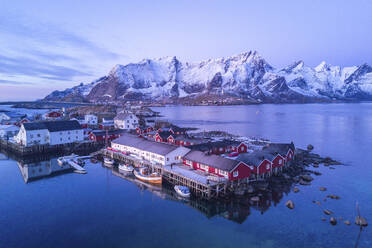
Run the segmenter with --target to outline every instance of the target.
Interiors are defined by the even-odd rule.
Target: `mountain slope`
[[[54,91],[43,100],[54,101],[84,101],[97,102],[108,101],[112,102],[134,100],[185,102],[190,101],[197,101],[201,99],[238,99],[242,102],[260,103],[265,102],[304,102],[327,101],[334,99],[343,100],[372,100],[372,67],[366,64],[356,67],[347,67],[343,68],[329,65],[324,62],[314,68],[306,66],[303,61],[298,61],[283,69],[276,70],[269,64],[255,51],[251,51],[226,58],[212,59],[195,63],[181,62],[175,57],[167,57],[156,59],[146,59],[138,63],[133,63],[126,65],[117,65],[105,76],[89,84],[83,84],[64,91]]]

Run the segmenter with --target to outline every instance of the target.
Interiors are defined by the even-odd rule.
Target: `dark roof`
[[[165,140],[169,139],[167,138],[172,135],[174,139],[175,137],[177,136],[172,133],[173,132],[167,131],[161,131],[163,132],[158,132],[159,136],[164,140]]]
[[[78,130],[82,129],[82,128],[78,121],[74,120],[69,120],[67,121],[55,121],[35,122],[23,123],[25,130],[37,130],[46,129],[51,132],[65,131],[72,130]]]
[[[287,154],[289,149],[295,151],[295,147],[293,143],[293,142],[288,144],[284,143],[271,143],[268,145],[262,148],[262,150],[276,155],[277,154],[281,154],[279,155],[286,156]]]
[[[134,135],[126,134],[125,134],[120,137],[112,141],[112,143],[120,144],[123,145],[137,148],[138,149],[162,155],[165,155],[177,149],[179,147],[177,146],[171,145],[169,144],[152,141],[147,140]]]
[[[226,171],[230,171],[238,165],[241,162],[236,160],[225,158],[221,156],[215,155],[207,155],[203,152],[194,150],[188,153],[184,156],[184,160],[185,159],[196,162],[216,168]]]
[[[266,159],[270,161],[272,161],[275,157],[276,155],[266,151],[261,150],[259,151],[255,151],[251,153],[244,153],[239,155],[236,159],[248,165],[257,167],[258,166],[260,165],[262,161]]]
[[[240,144],[242,142],[230,140],[224,140],[222,141],[208,142],[194,145],[188,146],[187,146],[188,148],[197,150],[202,151],[208,151],[213,149],[214,148],[226,147],[231,146],[235,146]]]

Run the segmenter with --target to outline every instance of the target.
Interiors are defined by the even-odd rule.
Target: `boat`
[[[63,166],[65,162],[65,161],[63,157],[59,157],[57,160],[57,162],[59,166]]]
[[[186,198],[189,198],[191,194],[189,188],[186,186],[185,186],[178,185],[174,186],[174,189],[177,193],[179,195]]]
[[[57,160],[57,162],[59,166],[63,166],[66,162],[67,164],[67,161],[71,159],[74,159],[79,156],[73,153],[71,155],[67,156],[59,157]]]
[[[157,173],[152,173],[150,174],[147,168],[140,168],[137,170],[132,171],[134,172],[135,177],[142,181],[150,183],[159,184],[163,183],[162,182],[162,176]]]
[[[114,160],[113,160],[109,158],[104,158],[104,164],[109,165],[113,165],[114,164]]]
[[[132,166],[128,164],[119,164],[118,169],[122,171],[128,172],[132,172],[134,170],[133,166]]]

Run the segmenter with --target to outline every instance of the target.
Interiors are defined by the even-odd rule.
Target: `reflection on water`
[[[141,190],[146,190],[159,197],[164,200],[174,201],[192,208],[203,214],[208,218],[219,216],[237,223],[243,223],[251,213],[252,209],[263,214],[272,206],[278,205],[285,193],[288,194],[291,186],[279,187],[275,190],[269,191],[266,190],[259,193],[259,201],[252,201],[250,197],[246,196],[240,198],[236,197],[236,199],[208,201],[200,198],[192,197],[188,199],[180,196],[173,190],[173,186],[165,183],[161,186],[146,183],[135,178],[132,172],[123,172],[118,170],[117,166],[109,167],[105,165],[101,165],[106,169],[111,170],[112,174],[125,180],[132,182]]]
[[[68,173],[73,171],[69,165],[64,165],[60,166],[57,161],[57,158],[54,158],[46,161],[42,161],[31,163],[27,163],[27,164],[20,161],[17,162],[20,171],[25,183],[44,178],[59,175],[63,173]]]

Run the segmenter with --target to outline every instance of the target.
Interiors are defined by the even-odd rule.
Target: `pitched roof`
[[[41,122],[35,122],[23,123],[25,130],[39,130],[46,129],[51,132],[65,131],[72,130],[78,130],[82,129],[82,128],[78,121],[74,120],[70,120],[66,121],[53,121],[47,122],[49,121]]]
[[[189,147],[189,148],[201,151],[208,151],[213,149],[214,148],[226,147],[231,146],[235,146],[240,144],[242,142],[231,140],[221,140],[223,141],[218,141],[202,143],[190,146],[186,146]]]
[[[287,154],[289,149],[295,151],[295,147],[293,143],[293,142],[288,144],[286,143],[271,143],[268,145],[262,148],[262,150],[276,155],[277,154],[281,154],[279,155],[286,156]]]
[[[235,159],[241,161],[248,165],[257,167],[258,166],[262,163],[263,160],[268,159],[266,160],[272,161],[275,157],[276,155],[266,151],[261,150],[259,151],[255,151],[251,153],[247,153],[239,154],[239,156]]]
[[[112,141],[112,143],[114,143],[132,147],[142,150],[162,155],[166,155],[180,147],[173,145],[151,141],[141,138],[137,136],[128,134],[125,134],[120,137]]]
[[[171,136],[175,138],[177,136],[172,133],[173,132],[167,131],[161,131],[163,132],[158,132],[158,134],[163,140],[167,140],[169,136]]]
[[[240,161],[235,160],[226,158],[216,155],[207,155],[203,152],[195,150],[192,150],[184,156],[185,159],[200,163],[212,167],[226,171],[230,171],[237,166],[240,162]]]

